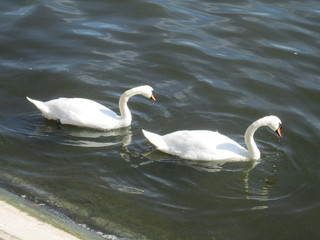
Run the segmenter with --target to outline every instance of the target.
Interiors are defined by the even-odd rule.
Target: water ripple
[[[5,12],[4,14],[7,15],[19,16],[23,16],[24,18],[24,16],[32,14],[32,12],[35,8],[35,6],[31,6],[27,7],[23,7],[17,10]]]
[[[161,0],[123,1],[112,0],[108,1],[42,0],[38,1],[6,1],[0,13],[1,122],[0,131],[0,181],[9,188],[35,199],[40,199],[62,211],[72,218],[106,234],[111,232],[128,239],[252,239],[256,238],[277,239],[300,239],[318,231],[314,225],[320,218],[317,209],[320,162],[318,144],[320,136],[319,111],[320,94],[319,49],[319,3],[314,0],[303,2],[276,2],[243,0],[236,3],[187,0],[183,1]],[[244,145],[243,133],[250,123],[260,117],[272,114],[278,115],[283,120],[283,139],[277,140],[267,128],[261,128],[254,135],[262,154],[262,161],[241,163],[186,161],[158,151],[144,138],[141,128],[162,134],[183,129],[200,129],[217,130]],[[45,100],[61,97],[84,97],[98,101],[118,111],[118,102],[120,94],[129,88],[147,83],[155,88],[158,103],[152,104],[139,97],[132,98],[129,103],[133,116],[132,127],[117,132],[99,132],[69,126],[57,127],[54,121],[43,120],[41,114],[25,99],[26,95]],[[300,228],[302,218],[308,229]]]

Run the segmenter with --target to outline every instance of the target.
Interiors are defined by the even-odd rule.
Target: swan
[[[132,118],[131,113],[127,105],[129,98],[135,95],[139,94],[151,99],[152,101],[156,102],[155,96],[152,87],[145,85],[126,90],[120,97],[119,102],[120,116],[108,108],[92,100],[81,98],[61,98],[55,99],[45,102],[34,100],[28,97],[26,98],[37,107],[42,113],[44,117],[50,120],[57,120],[59,123],[91,128],[107,130],[116,129],[128,126],[131,124]]]
[[[282,135],[281,132],[282,124],[280,119],[275,116],[266,116],[252,123],[247,129],[244,137],[246,145],[248,149],[246,149],[230,138],[217,132],[206,130],[194,130],[190,131],[186,130],[178,131],[162,136],[157,134],[142,130],[145,137],[158,149],[166,153],[178,156],[183,159],[213,161],[214,160],[232,160],[236,161],[239,160],[260,159],[260,152],[253,138],[255,131],[262,126],[267,126],[273,130],[281,139]]]

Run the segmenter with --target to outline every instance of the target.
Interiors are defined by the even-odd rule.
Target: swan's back
[[[28,98],[28,100],[34,104],[42,113],[45,118],[53,120],[57,120],[59,119],[62,124],[66,124],[89,127],[106,129],[118,127],[119,122],[118,120],[119,116],[114,112],[108,108],[94,101],[88,99],[78,98],[60,98],[44,102],[39,101]]]
[[[247,159],[247,150],[241,146],[233,140],[217,132],[202,130],[188,131],[184,131],[179,131],[175,132],[162,136],[144,131],[144,134],[148,140],[152,143],[161,151],[178,156],[185,159],[200,160],[222,160],[229,159],[236,160]]]

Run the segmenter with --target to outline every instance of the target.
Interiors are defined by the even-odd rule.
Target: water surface
[[[320,201],[319,185],[320,181],[319,140],[320,65],[319,50],[320,9],[318,1],[239,1],[235,3],[220,1],[172,1],[168,0],[120,1],[31,0],[27,1],[5,1],[1,10],[0,20],[0,184],[3,188],[36,202],[43,203],[102,235],[128,239],[188,239],[192,240],[209,239],[319,239]],[[280,141],[269,129],[262,128],[254,136],[263,155],[260,161],[235,163],[186,161],[157,151],[142,135],[141,128],[161,134],[184,129],[198,129],[217,130],[244,145],[243,135],[247,126],[256,119],[270,114],[277,115],[283,122],[283,137]],[[154,103],[141,96],[132,97],[129,104],[133,117],[132,127],[106,132],[69,126],[58,127],[55,122],[42,119],[40,113],[26,100],[26,96],[41,100],[48,100],[58,97],[79,97],[90,98],[118,112],[117,102],[122,92],[130,88],[145,84],[151,85],[155,90],[158,102]]]

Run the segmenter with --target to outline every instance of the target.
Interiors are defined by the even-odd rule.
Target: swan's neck
[[[260,157],[260,151],[257,146],[254,140],[254,134],[257,129],[261,126],[261,124],[258,120],[251,124],[247,129],[244,136],[246,145],[248,150],[248,154],[250,158],[255,159],[259,159]]]
[[[120,117],[121,119],[129,124],[131,123],[132,117],[131,113],[128,107],[127,103],[130,97],[131,96],[125,96],[125,94],[124,94],[120,97],[119,102]]]
[[[126,124],[130,124],[132,120],[132,116],[129,108],[128,107],[127,103],[130,97],[137,94],[136,92],[132,91],[132,89],[130,90],[128,90],[122,94],[119,100],[119,104],[120,116],[122,120],[126,122]]]

